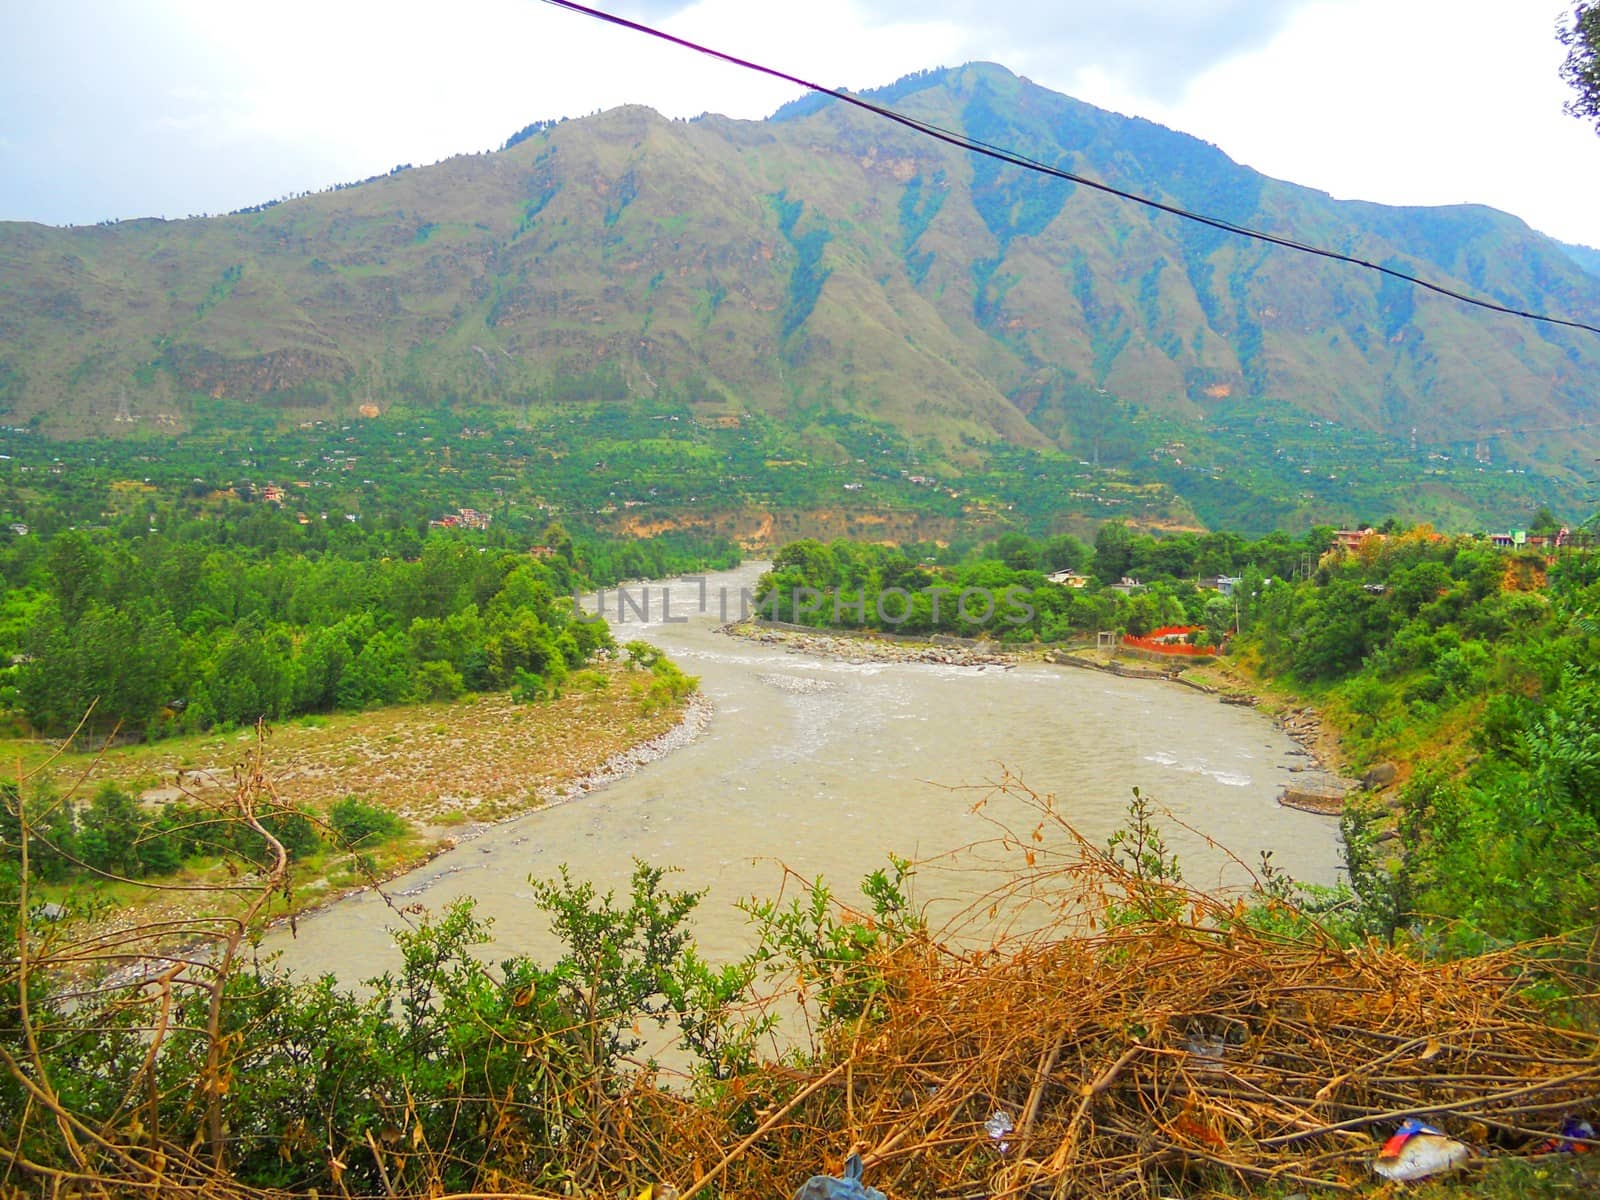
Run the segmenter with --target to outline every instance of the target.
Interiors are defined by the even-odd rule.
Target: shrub
[[[407,829],[407,822],[394,814],[351,795],[334,803],[329,809],[328,822],[343,843],[352,849],[379,845],[403,834]]]
[[[466,692],[466,684],[462,674],[446,661],[434,660],[423,663],[417,670],[415,682],[419,692],[424,699],[435,701],[454,700]]]

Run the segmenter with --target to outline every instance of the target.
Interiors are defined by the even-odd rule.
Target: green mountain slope
[[[783,420],[833,408],[882,422],[962,463],[986,443],[1059,448],[1087,460],[1118,444],[1134,411],[1198,432],[1272,412],[1304,415],[1426,448],[1470,448],[1570,480],[1596,448],[1600,337],[1491,315],[1348,266],[1270,248],[952,149],[825,98],[808,98],[757,124],[710,117],[684,123],[631,107],[535,130],[502,152],[465,157],[230,217],[64,229],[0,223],[0,407],[5,421],[63,436],[188,427],[205,397],[318,416],[451,401],[548,406],[579,400],[688,402],[703,416],[756,412]],[[877,94],[908,113],[1133,191],[1406,269],[1509,304],[1600,323],[1600,280],[1516,218],[1485,208],[1401,209],[1340,201],[1239,167],[1211,145],[1147,122],[1109,114],[983,64],[911,77]]]

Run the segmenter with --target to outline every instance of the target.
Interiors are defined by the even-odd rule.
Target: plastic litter
[[[1372,1165],[1372,1170],[1382,1178],[1399,1181],[1414,1181],[1456,1169],[1471,1156],[1472,1151],[1466,1144],[1449,1137],[1443,1131],[1413,1118],[1408,1118],[1385,1143]]]
[[[1566,1115],[1560,1128],[1559,1136],[1548,1139],[1537,1147],[1537,1153],[1586,1153],[1595,1148],[1581,1142],[1575,1142],[1569,1139],[1595,1139],[1596,1134],[1592,1125],[1587,1121],[1571,1115]]]
[[[794,1195],[793,1200],[887,1200],[883,1193],[862,1183],[863,1165],[859,1154],[852,1153],[846,1160],[842,1179],[825,1175],[815,1175],[808,1179]]]
[[[996,1142],[998,1151],[1003,1154],[1009,1149],[1009,1144],[1005,1139],[1014,1129],[1013,1121],[1004,1111],[996,1110],[984,1124],[984,1128],[989,1138]]]

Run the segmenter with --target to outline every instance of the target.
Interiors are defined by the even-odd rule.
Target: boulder
[[[1361,782],[1362,789],[1368,791],[1381,790],[1394,782],[1397,776],[1397,769],[1394,763],[1388,762],[1383,762],[1373,765],[1364,775]]]

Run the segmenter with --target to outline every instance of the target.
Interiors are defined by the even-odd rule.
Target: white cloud
[[[862,0],[870,11],[888,17],[936,15],[966,30],[974,52],[966,56],[1001,62],[1024,75],[1058,77],[1093,68],[1113,74],[1140,93],[1166,103],[1177,98],[1191,79],[1209,67],[1269,41],[1287,17],[1307,0],[1011,0],[1003,5],[991,0]]]
[[[1600,241],[1600,217],[1592,198],[1600,194],[1600,141],[1589,128],[1560,112],[1567,94],[1556,73],[1563,52],[1551,34],[1555,24],[1532,5],[1506,5],[1500,0],[1325,0],[1304,8],[1268,46],[1214,68],[1195,80],[1175,106],[1152,106],[1116,92],[1116,81],[1089,78],[1086,90],[1112,102],[1209,138],[1233,156],[1265,172],[1341,196],[1398,204],[1483,203],[1511,211],[1545,232],[1570,240]]]
[[[224,209],[496,145],[528,122],[639,102],[676,117],[711,111],[758,118],[797,94],[791,87],[529,0],[482,0],[446,11],[434,0],[280,0],[268,9],[195,0],[25,0],[0,17],[0,111],[8,113],[8,171],[0,174],[0,216],[58,221]],[[1404,203],[1483,202],[1506,208],[1564,239],[1600,243],[1600,138],[1562,113],[1553,0],[1012,0],[817,0],[802,11],[770,0],[633,0],[632,7],[674,32],[827,84],[867,88],[926,67],[980,58],[1003,62],[1044,85],[1195,133],[1265,172],[1347,196]]]

